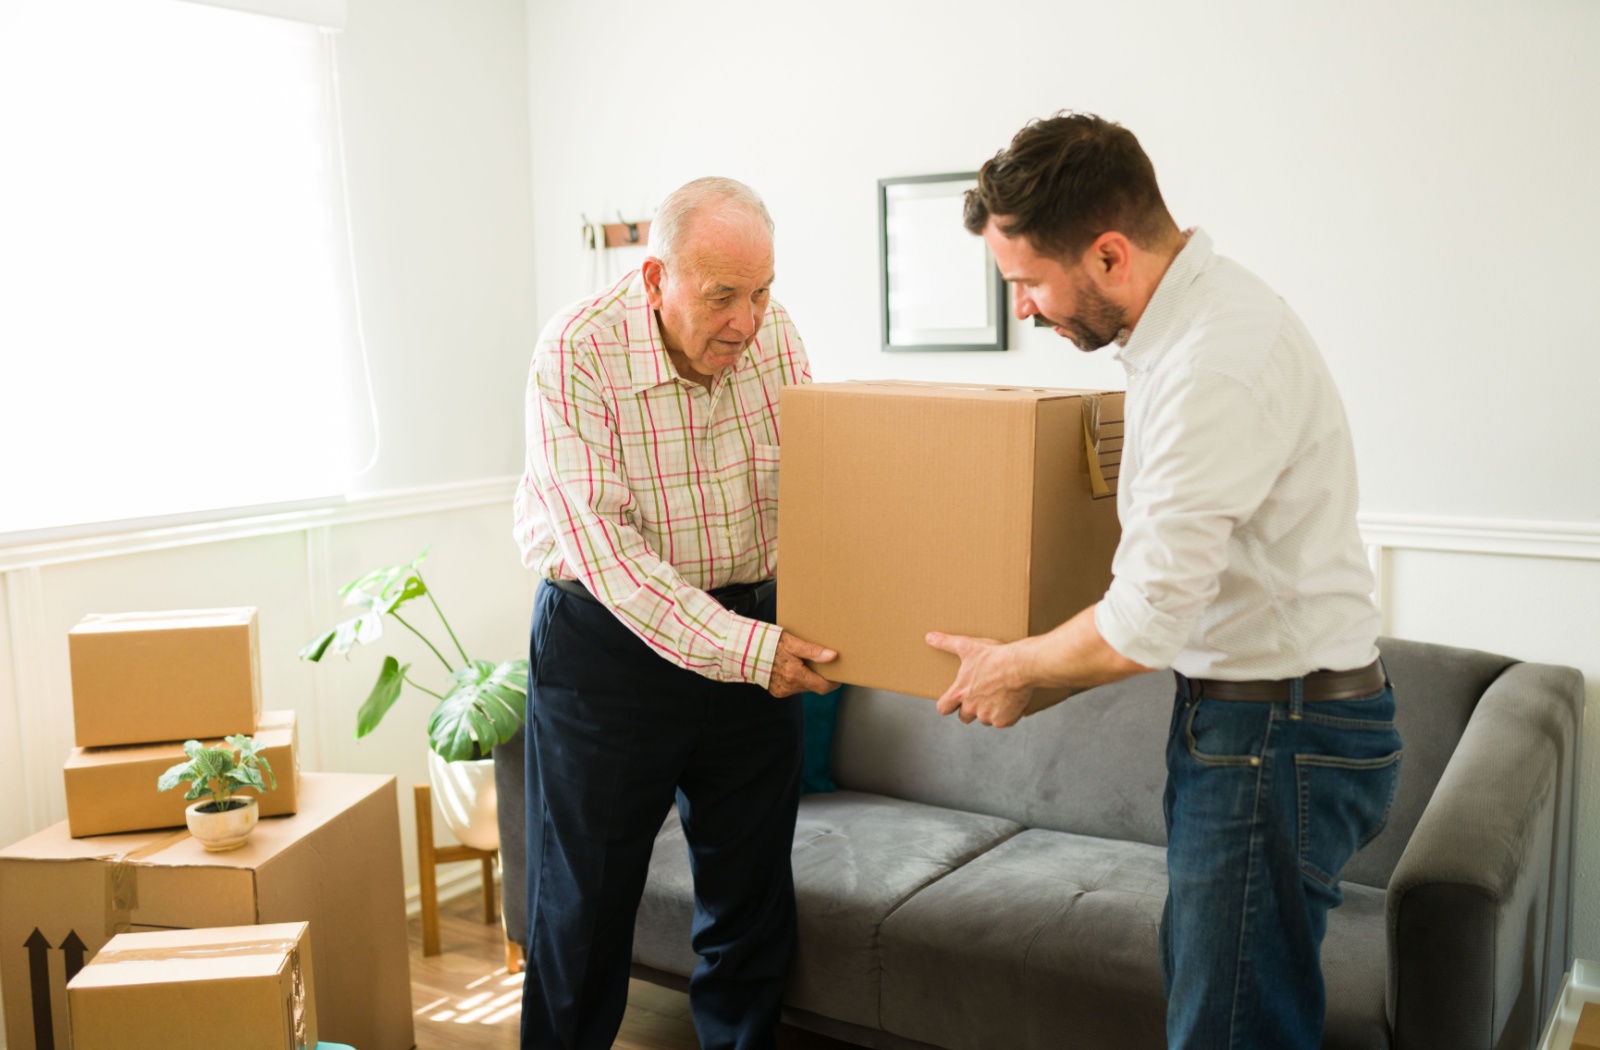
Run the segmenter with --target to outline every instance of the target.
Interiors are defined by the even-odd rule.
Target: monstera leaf
[[[391,656],[387,656],[384,660],[378,679],[358,712],[356,738],[364,737],[374,729],[399,697],[404,681],[405,674],[411,665],[401,665]]]
[[[383,636],[383,615],[394,612],[409,601],[427,595],[427,589],[418,572],[418,567],[427,555],[429,549],[425,548],[412,562],[377,569],[346,585],[338,592],[345,600],[344,605],[358,607],[363,610],[356,616],[339,624],[313,639],[299,651],[299,658],[316,662],[329,652],[344,656],[357,644],[369,644]]]
[[[488,661],[476,660],[452,673],[452,688],[435,709],[429,723],[430,746],[448,762],[487,756],[493,747],[510,739],[522,724],[529,668],[528,660],[508,660],[497,665]]]

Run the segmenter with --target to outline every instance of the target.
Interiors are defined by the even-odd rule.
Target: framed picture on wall
[[[882,348],[886,351],[1004,351],[1007,347],[1005,283],[983,239],[968,233],[962,224],[964,193],[978,184],[975,172],[880,179],[878,185]]]

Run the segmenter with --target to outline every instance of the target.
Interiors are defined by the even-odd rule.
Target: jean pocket
[[[1296,754],[1298,846],[1302,873],[1326,886],[1334,886],[1348,861],[1385,828],[1397,792],[1403,752],[1399,749],[1378,756],[1358,758],[1321,754]]]
[[[1245,702],[1217,701],[1203,698],[1197,701],[1191,701],[1184,727],[1184,736],[1187,753],[1196,761],[1212,766],[1260,766],[1271,716],[1271,705]]]

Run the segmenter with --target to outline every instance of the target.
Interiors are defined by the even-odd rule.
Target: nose
[[[1020,286],[1013,286],[1014,298],[1014,315],[1019,320],[1026,320],[1038,312],[1031,299]]]
[[[735,310],[728,324],[742,337],[748,338],[758,327],[761,311],[751,306]]]

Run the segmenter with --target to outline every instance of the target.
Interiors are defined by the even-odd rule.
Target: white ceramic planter
[[[235,797],[234,802],[247,801],[243,806],[235,805],[227,811],[219,813],[201,812],[201,807],[212,804],[209,798],[191,804],[185,811],[186,823],[192,835],[210,852],[224,852],[240,848],[258,822],[259,808],[256,797]]]
[[[486,851],[498,850],[500,841],[497,817],[497,799],[493,759],[447,762],[430,748],[428,752],[429,773],[433,796],[441,811],[446,825],[459,843]]]

